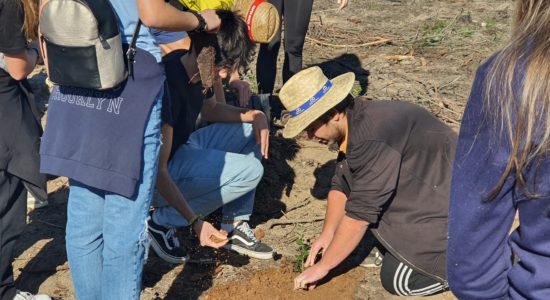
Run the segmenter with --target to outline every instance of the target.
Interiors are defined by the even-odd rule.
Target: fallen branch
[[[316,43],[320,45],[332,47],[337,48],[355,48],[371,46],[385,44],[389,43],[393,40],[384,38],[376,41],[359,44],[351,45],[346,45],[334,44],[321,41],[310,37],[306,37],[306,40]]]
[[[311,223],[320,221],[324,221],[324,217],[316,217],[312,218],[304,219],[299,219],[279,220],[271,220],[266,223],[265,228],[270,229],[274,227],[274,226],[283,225],[297,224],[304,223]]]
[[[307,199],[300,203],[296,205],[290,207],[285,210],[287,211],[282,213],[286,216],[286,213],[288,213],[294,210],[307,205],[311,202],[308,197]]]

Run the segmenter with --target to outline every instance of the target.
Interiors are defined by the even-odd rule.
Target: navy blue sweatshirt
[[[470,97],[463,118],[456,153],[451,186],[451,198],[449,214],[448,279],[452,291],[460,299],[550,299],[550,158],[543,159],[538,166],[530,166],[525,173],[530,191],[540,194],[541,198],[531,199],[526,196],[523,190],[514,185],[513,175],[510,176],[498,196],[490,202],[483,201],[496,185],[504,171],[510,151],[507,140],[499,141],[494,128],[488,120],[483,110],[484,81],[492,62],[490,59],[478,69]],[[517,210],[521,225],[509,235]],[[516,75],[515,88],[519,87],[524,77],[520,70]],[[519,261],[513,264],[512,252]]]

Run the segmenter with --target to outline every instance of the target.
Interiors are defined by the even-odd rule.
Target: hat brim
[[[305,129],[312,123],[332,108],[345,99],[352,89],[355,79],[355,75],[353,72],[349,72],[331,79],[333,85],[326,95],[308,109],[299,115],[288,120],[282,132],[284,138],[292,138],[296,136]]]

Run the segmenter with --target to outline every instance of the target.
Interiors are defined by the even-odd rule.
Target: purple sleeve
[[[508,273],[512,266],[510,246],[508,244],[508,237],[515,215],[514,202],[512,198],[513,189],[511,180],[506,184],[498,197],[488,203],[485,198],[495,185],[503,172],[507,157],[506,152],[489,146],[491,130],[484,121],[482,106],[484,73],[478,72],[467,107],[464,114],[456,152],[452,178],[449,214],[448,267],[448,277],[450,288],[459,299],[509,299],[509,286]]]

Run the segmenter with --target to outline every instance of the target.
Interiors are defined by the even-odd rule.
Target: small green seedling
[[[304,242],[303,238],[302,237],[296,240],[296,244],[298,245],[298,253],[295,258],[296,258],[294,266],[294,271],[300,273],[304,271],[305,267],[304,265],[307,258],[309,254],[310,249],[310,245]]]

